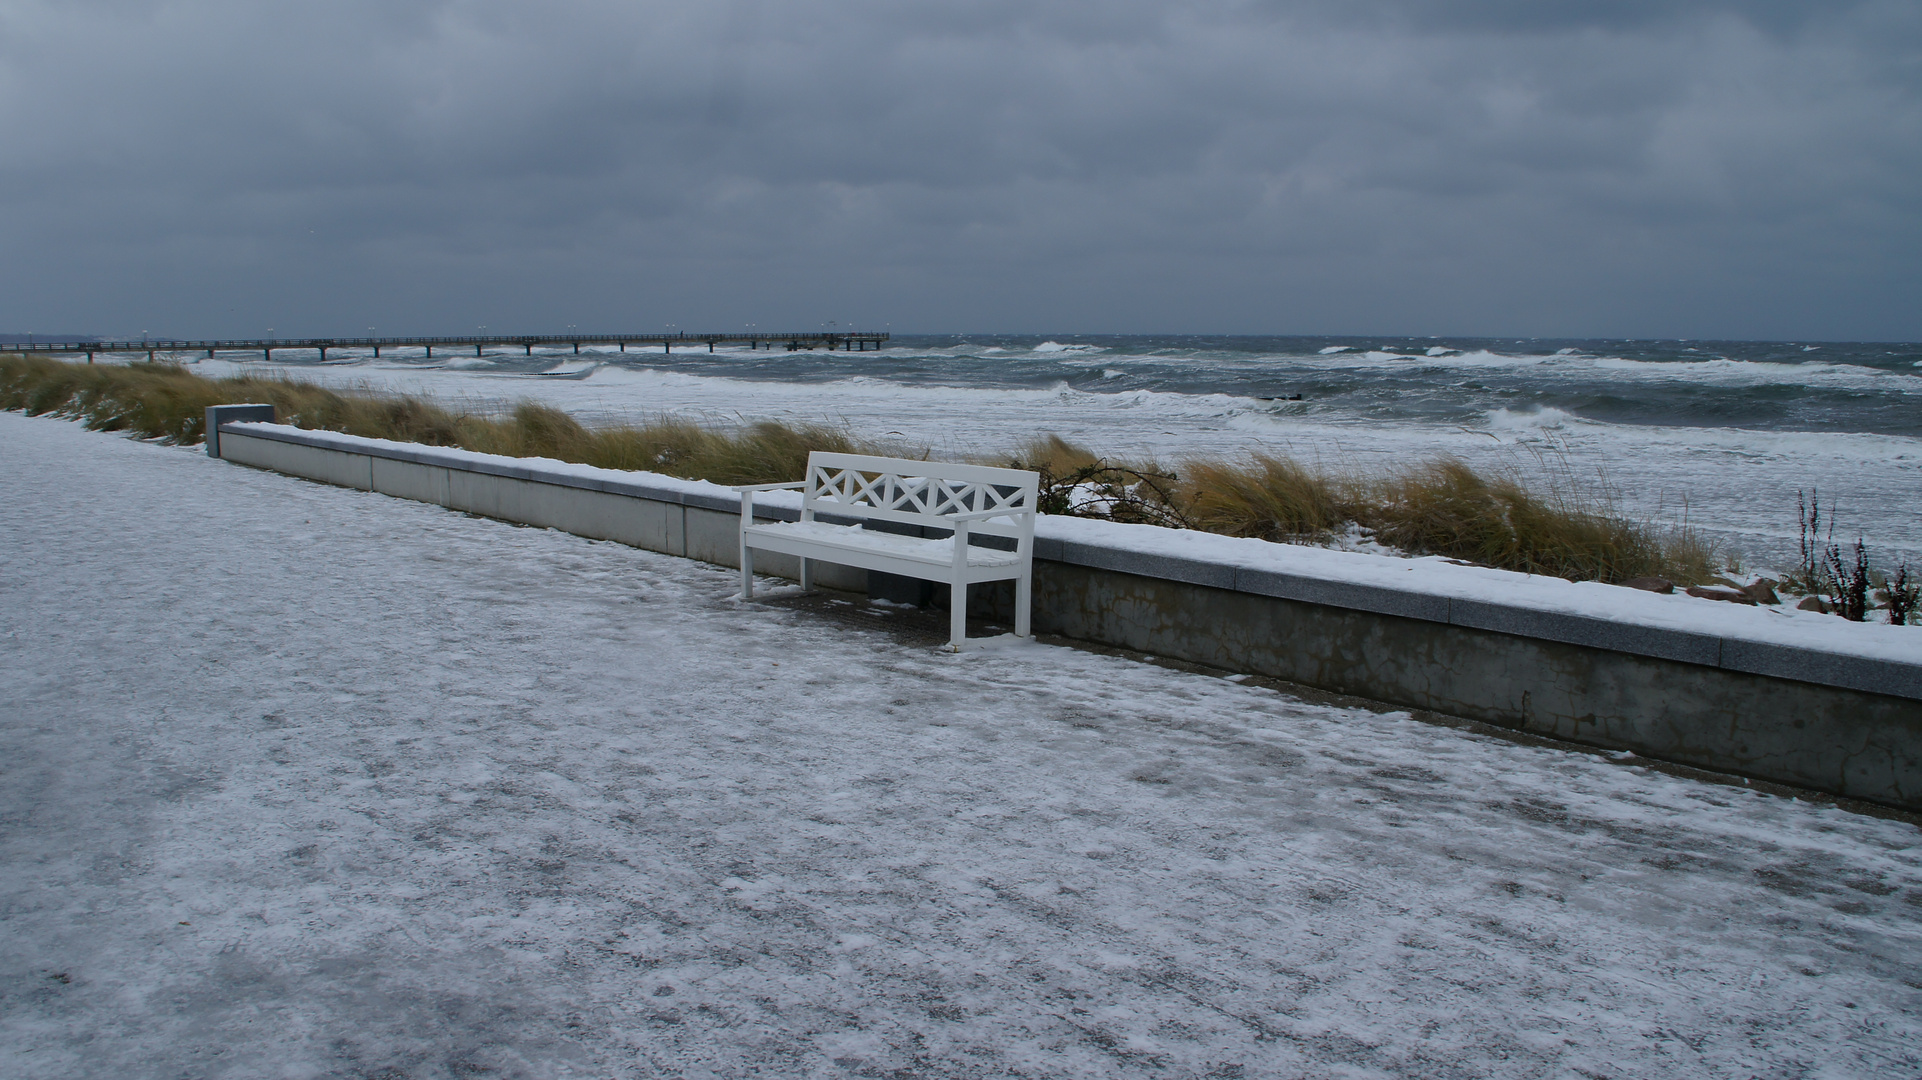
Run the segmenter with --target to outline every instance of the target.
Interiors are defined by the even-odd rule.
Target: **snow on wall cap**
[[[706,481],[689,480],[649,472],[617,470],[538,457],[513,457],[417,443],[363,437],[274,423],[226,423],[226,428],[270,439],[390,459],[632,495],[738,512],[738,496],[730,488]],[[793,510],[797,516],[802,501],[799,492],[773,492],[757,498],[757,506]]]
[[[1856,622],[1786,608],[1748,607],[1709,601],[1680,594],[1663,595],[1596,582],[1583,582],[1456,563],[1440,557],[1405,558],[1089,519],[1042,517],[1037,524],[1037,542],[1094,546],[1141,556],[1144,562],[1182,560],[1238,581],[1276,574],[1406,596],[1412,610],[1423,600],[1450,601],[1450,622],[1473,625],[1461,616],[1467,609],[1497,607],[1716,639],[1728,639],[1922,667],[1922,629]],[[1046,543],[1036,553],[1043,559],[1054,557]],[[1102,565],[1126,571],[1109,558]]]

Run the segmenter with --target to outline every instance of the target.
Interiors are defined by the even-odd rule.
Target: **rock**
[[[1749,606],[1755,606],[1757,601],[1745,593],[1738,590],[1697,586],[1690,586],[1685,590],[1688,595],[1701,598],[1736,603]]]
[[[1674,584],[1665,578],[1655,577],[1636,577],[1619,582],[1622,586],[1666,595],[1674,593]]]
[[[1819,596],[1807,596],[1798,603],[1797,610],[1820,612],[1826,614],[1829,610],[1827,605]]]
[[[1766,605],[1777,605],[1781,602],[1774,589],[1775,582],[1767,578],[1761,578],[1739,590],[1759,604]]]

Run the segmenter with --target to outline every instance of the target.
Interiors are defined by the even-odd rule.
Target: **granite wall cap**
[[[1733,639],[1723,639],[1722,667],[1731,670],[1918,700],[1922,700],[1922,666],[1775,644]]]
[[[1243,568],[1236,573],[1233,586],[1237,591],[1328,606],[1348,608],[1439,623],[1450,621],[1451,601],[1448,597],[1281,572]]]
[[[1148,577],[1232,590],[1236,571],[1232,565],[1180,557],[1138,552],[1123,548],[1090,544],[1062,539],[1056,561]]]
[[[1456,599],[1451,604],[1450,624],[1459,626],[1713,667],[1722,664],[1721,638],[1714,635],[1662,628],[1476,600]]]

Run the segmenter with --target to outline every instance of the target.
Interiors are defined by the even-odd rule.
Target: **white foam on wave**
[[[1344,346],[1329,346],[1319,350],[1319,355],[1325,356],[1354,351],[1354,347]]]
[[[1489,428],[1497,430],[1545,430],[1558,429],[1576,418],[1571,414],[1555,407],[1538,407],[1540,408],[1513,411],[1504,408],[1494,410],[1486,414],[1485,421]]]
[[[1704,355],[1697,359],[1657,361],[1576,353],[1566,350],[1550,355],[1510,355],[1480,350],[1456,353],[1414,355],[1376,350],[1341,358],[1343,368],[1402,367],[1412,364],[1430,368],[1535,369],[1547,376],[1605,376],[1615,382],[1675,383],[1682,382],[1731,387],[1794,386],[1868,390],[1922,396],[1922,380],[1906,373],[1844,363],[1750,361]]]
[[[1032,352],[1039,354],[1080,353],[1102,352],[1106,351],[1103,347],[1091,344],[1079,343],[1065,344],[1052,341],[1045,341],[1033,347]]]

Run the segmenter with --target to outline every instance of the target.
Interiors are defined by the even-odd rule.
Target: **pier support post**
[[[381,346],[377,343],[374,347],[374,352],[373,354],[375,358],[379,358],[381,354],[380,351]]]
[[[94,353],[91,349],[86,352],[87,358],[87,364],[94,364]]]
[[[322,364],[326,362],[327,346],[323,345],[318,346],[319,360]]]
[[[714,351],[714,342],[710,341],[708,343],[708,350],[711,355]]]
[[[482,354],[482,344],[476,341],[475,348],[475,355],[478,359]]]
[[[432,358],[433,354],[432,350],[433,346],[430,344],[426,346],[426,358]]]
[[[580,351],[580,342],[573,342],[573,351],[575,355],[578,355]]]
[[[149,348],[147,352],[148,359],[150,363],[154,361],[155,357],[155,350]]]
[[[663,342],[664,353],[671,354],[671,343],[665,340]]]

